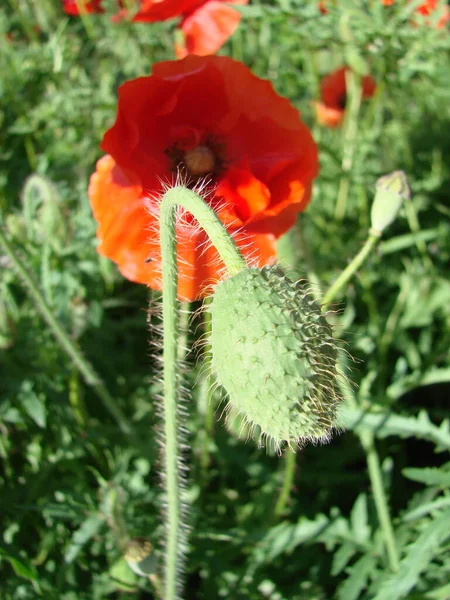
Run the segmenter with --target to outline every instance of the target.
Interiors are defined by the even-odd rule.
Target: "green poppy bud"
[[[376,185],[376,193],[372,207],[371,214],[371,225],[373,232],[379,235],[388,226],[394,221],[405,199],[409,199],[411,195],[407,178],[404,172],[399,170],[378,179]]]
[[[154,574],[156,570],[156,560],[151,543],[146,538],[134,538],[128,544],[124,557],[131,570],[138,575],[143,576],[150,576]]]
[[[213,369],[219,382],[228,393],[230,414],[241,414],[251,428],[260,430],[260,441],[266,439],[279,449],[284,441],[289,445],[327,441],[335,424],[340,398],[336,388],[336,366],[337,346],[326,318],[302,282],[292,283],[279,267],[264,267],[263,269],[249,268],[217,284],[209,309],[211,313],[211,328],[210,343]]]

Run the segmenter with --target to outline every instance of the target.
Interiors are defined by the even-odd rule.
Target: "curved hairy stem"
[[[162,262],[164,348],[163,353],[163,388],[164,392],[163,411],[165,444],[164,461],[164,476],[166,491],[167,514],[166,518],[167,532],[165,566],[164,600],[174,600],[179,597],[179,583],[184,545],[181,496],[183,481],[179,439],[178,414],[179,387],[177,371],[178,355],[179,309],[177,298],[178,275],[177,271],[176,234],[176,209],[179,205],[192,214],[209,237],[224,263],[231,276],[248,267],[233,240],[213,210],[194,192],[178,185],[164,193],[160,208],[160,238]]]

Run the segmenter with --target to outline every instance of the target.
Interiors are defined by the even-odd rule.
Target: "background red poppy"
[[[349,67],[341,67],[323,78],[321,82],[321,102],[316,102],[315,105],[317,121],[321,124],[330,127],[336,127],[340,125],[344,117],[347,98],[346,83],[346,72]],[[361,81],[363,98],[369,98],[374,94],[376,87],[375,81],[369,76],[364,76]]]
[[[175,50],[177,57],[182,58],[189,54],[204,55],[213,54],[227,41],[237,28],[241,19],[241,14],[228,4],[247,4],[249,0],[233,0],[226,2],[219,0],[136,0],[136,10],[130,11],[129,7],[121,0],[117,0],[119,11],[113,18],[115,22],[125,19],[130,19],[134,22],[145,22],[149,23],[162,21],[177,17],[182,17],[181,28],[183,35],[183,43],[177,43]],[[68,14],[76,16],[80,14],[80,7],[83,6],[83,13],[103,13],[102,0],[79,0],[79,4],[74,0],[63,0],[63,10]]]
[[[100,147],[113,158],[100,162],[91,182],[90,195],[95,217],[99,222],[100,251],[118,264],[122,272],[131,279],[159,288],[160,251],[150,230],[155,224],[157,203],[150,199],[151,215],[145,212],[143,197],[152,198],[161,192],[161,181],[172,181],[180,168],[190,177],[193,184],[206,175],[211,183],[208,200],[231,232],[239,232],[246,245],[245,253],[262,264],[274,259],[276,253],[274,240],[292,226],[298,213],[306,207],[310,199],[312,182],[318,170],[316,146],[308,129],[290,103],[276,94],[271,84],[254,76],[244,65],[226,57],[190,57],[179,61],[171,61],[155,64],[152,75],[128,82],[120,88],[117,118],[114,125],[105,135]],[[202,263],[198,258],[205,248],[199,230],[188,223],[180,231],[180,265],[185,270],[180,279],[179,296],[186,300],[204,294],[204,283],[218,278],[219,267],[216,258],[207,252]],[[143,256],[153,252],[150,263],[143,263]]]
[[[63,4],[63,9],[67,14],[75,16],[80,16],[80,11],[87,14],[92,13],[104,13],[103,9],[101,6],[102,0],[78,0],[78,2],[75,0],[62,0]]]

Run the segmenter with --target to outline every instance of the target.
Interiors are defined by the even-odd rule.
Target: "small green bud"
[[[156,570],[156,560],[151,543],[146,538],[134,538],[128,544],[124,557],[131,570],[138,575],[146,577],[153,575]]]
[[[278,449],[285,441],[287,445],[327,441],[335,424],[340,398],[336,388],[337,369],[336,364],[337,349],[330,326],[317,304],[301,282],[295,283],[288,279],[279,267],[264,267],[263,269],[249,268],[217,284],[209,309],[211,313],[211,332],[210,339],[212,366],[219,382],[228,393],[230,414],[240,414],[253,431],[258,428],[260,440],[268,439]]]
[[[411,194],[407,178],[404,172],[399,170],[378,179],[376,185],[376,192],[371,212],[371,225],[373,232],[379,235],[388,226],[394,221],[405,199],[409,199]]]

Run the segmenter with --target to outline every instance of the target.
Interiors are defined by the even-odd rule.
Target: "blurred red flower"
[[[319,124],[331,127],[336,127],[340,125],[344,117],[347,98],[345,74],[349,67],[342,67],[323,78],[321,82],[321,102],[315,102],[316,117]],[[375,81],[369,76],[362,77],[362,98],[369,98],[374,94],[376,87]]]
[[[440,29],[444,27],[450,20],[450,9],[447,2],[444,0],[441,1],[437,0],[427,0],[422,4],[420,5],[414,10],[419,14],[425,17],[433,16],[431,15],[438,10],[441,10],[441,15],[439,19],[436,24],[436,28]],[[382,0],[383,5],[390,6],[394,4],[395,0]],[[424,19],[425,23],[428,24],[430,23],[430,19]]]
[[[248,0],[231,0],[227,2],[224,0],[207,0],[198,4],[194,10],[184,14],[181,26],[184,38],[184,46],[176,46],[176,54],[179,59],[189,54],[193,54],[203,56],[215,53],[231,36],[235,31],[240,23],[241,17],[240,13],[228,4],[244,5],[248,3]]]
[[[117,263],[124,277],[160,290],[160,257],[158,236],[154,232],[158,224],[158,196],[162,190],[161,181],[172,182],[180,170],[194,185],[206,177],[209,181],[207,200],[236,239],[245,256],[263,266],[276,258],[275,240],[294,224],[297,213],[305,209],[310,200],[312,183],[318,169],[317,149],[310,132],[288,100],[278,96],[270,83],[256,77],[242,64],[226,57],[202,57],[190,56],[182,60],[162,62],[154,66],[152,75],[127,82],[119,90],[118,111],[115,124],[104,136],[101,146],[109,155],[99,161],[89,187],[90,201],[98,224],[99,252]],[[179,299],[190,300],[205,295],[207,284],[219,280],[220,264],[216,252],[207,242],[205,234],[186,215],[178,225]]]
[[[183,34],[184,42],[176,45],[175,50],[177,57],[181,58],[189,54],[204,55],[213,54],[225,43],[238,27],[242,15],[228,4],[247,4],[249,0],[231,0],[227,3],[223,0],[134,0],[137,9],[130,11],[130,6],[133,0],[128,0],[128,5],[122,0],[116,0],[120,11],[112,18],[115,22],[125,19],[130,19],[134,22],[155,22],[162,21],[181,16],[181,30]],[[80,15],[80,10],[85,13],[103,13],[102,0],[63,0],[63,10],[69,15]]]
[[[102,13],[104,12],[101,6],[102,0],[62,0],[63,4],[63,9],[67,14],[75,16],[79,16],[80,14],[97,13]]]

